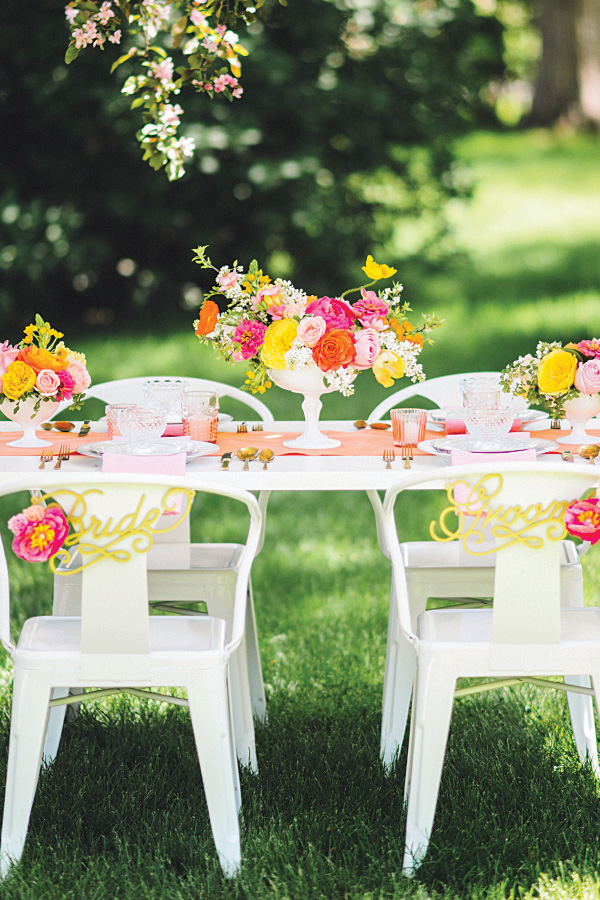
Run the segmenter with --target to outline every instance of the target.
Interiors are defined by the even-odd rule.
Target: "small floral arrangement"
[[[1,382],[0,403],[6,399],[15,402],[14,411],[18,411],[20,402],[33,398],[35,402],[32,418],[38,411],[42,403],[56,403],[66,400],[72,401],[75,408],[83,399],[85,390],[91,383],[84,355],[66,347],[62,341],[63,334],[54,329],[37,314],[34,323],[24,329],[24,338],[14,347],[7,340],[0,344],[0,374]]]
[[[69,533],[69,526],[63,510],[56,504],[47,505],[34,499],[31,505],[8,520],[8,527],[14,535],[12,549],[18,557],[28,562],[46,562],[58,552],[63,545]]]
[[[573,501],[565,510],[565,526],[568,533],[592,544],[596,544],[600,539],[600,498],[590,498]]]
[[[415,328],[408,320],[409,304],[401,301],[402,285],[396,283],[378,292],[369,289],[379,280],[389,278],[396,274],[396,269],[377,263],[369,255],[363,269],[370,283],[346,291],[337,298],[310,296],[290,282],[279,278],[272,283],[253,260],[247,272],[236,263],[217,269],[206,255],[207,247],[197,247],[193,261],[216,272],[215,285],[206,296],[224,295],[230,303],[222,313],[214,300],[206,299],[194,324],[195,332],[200,340],[213,346],[225,360],[232,362],[245,361],[250,366],[244,389],[261,394],[270,386],[269,370],[293,369],[315,365],[322,371],[325,386],[339,390],[346,397],[353,393],[352,383],[358,371],[372,369],[377,380],[386,387],[391,387],[395,380],[405,376],[416,382],[425,380],[423,369],[417,360],[425,340],[430,343],[429,333],[441,323],[436,316],[423,314],[423,323]],[[360,292],[360,298],[351,304],[343,298],[354,292]]]
[[[518,359],[501,372],[501,383],[505,391],[525,397],[530,404],[542,404],[548,407],[554,418],[561,418],[565,416],[564,402],[577,397],[581,394],[592,395],[600,392],[600,339],[591,339],[569,344],[539,342],[537,348],[535,357],[529,354]]]

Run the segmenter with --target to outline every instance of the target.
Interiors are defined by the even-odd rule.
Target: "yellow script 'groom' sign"
[[[551,500],[546,506],[540,503],[534,503],[527,506],[515,505],[505,506],[495,501],[504,485],[501,474],[487,474],[473,484],[463,481],[452,482],[447,488],[447,494],[450,505],[441,512],[438,522],[430,522],[430,535],[435,541],[442,542],[461,540],[465,551],[473,555],[486,555],[507,547],[520,544],[533,549],[542,548],[544,539],[560,542],[566,533],[564,517],[568,501]],[[490,546],[490,536],[495,539],[495,546]]]
[[[144,493],[140,494],[133,510],[121,516],[99,517],[92,511],[98,507],[97,500],[103,497],[103,491],[93,488],[79,493],[69,489],[59,489],[52,492],[52,497],[59,501],[65,512],[70,531],[62,547],[50,561],[51,568],[57,575],[69,575],[80,571],[103,559],[119,562],[129,562],[132,553],[147,553],[153,545],[155,535],[173,530],[189,513],[196,492],[181,488],[172,488],[166,491],[158,505],[154,505]],[[81,557],[81,566],[56,569],[60,562],[67,564],[71,558],[67,548],[76,547]],[[158,522],[164,515],[169,524],[162,525]]]

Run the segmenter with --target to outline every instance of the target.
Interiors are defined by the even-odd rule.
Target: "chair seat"
[[[226,623],[218,618],[206,616],[163,616],[149,618],[150,658],[154,664],[160,665],[162,657],[168,658],[172,667],[174,662],[183,665],[194,663],[201,668],[203,662],[213,664],[226,655]],[[24,624],[14,656],[14,663],[28,669],[46,665],[51,659],[53,664],[70,666],[78,664],[81,651],[81,617],[42,616],[29,619]]]
[[[470,652],[477,649],[474,645],[481,644],[483,649],[489,651],[492,635],[492,623],[493,611],[489,609],[444,609],[427,611],[418,617],[417,634],[421,641],[450,644],[459,652],[461,644],[468,644]],[[593,607],[587,608],[561,609],[561,642],[568,643],[574,641],[579,642],[600,642],[600,608]]]
[[[232,543],[203,543],[199,544],[184,545],[189,554],[186,560],[186,566],[194,570],[229,570],[234,571],[239,564],[243,551],[243,545]],[[179,569],[177,562],[182,549],[181,544],[155,543],[148,554],[148,570],[173,569]]]

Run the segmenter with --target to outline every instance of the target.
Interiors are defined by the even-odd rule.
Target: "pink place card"
[[[170,475],[181,477],[185,475],[186,453],[179,453],[161,456],[145,456],[114,453],[104,452],[102,459],[102,471],[109,473],[125,473]],[[174,504],[173,509],[163,513],[163,516],[172,515],[179,515],[182,509],[182,498],[178,498]]]

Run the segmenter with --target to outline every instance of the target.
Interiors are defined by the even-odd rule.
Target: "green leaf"
[[[146,103],[147,99],[147,95],[145,95],[134,99],[130,107],[131,110],[138,108]]]
[[[165,155],[162,153],[153,154],[149,160],[150,165],[155,171],[161,168],[167,162]]]
[[[172,27],[171,32],[173,40],[173,48],[178,49],[181,44],[187,28],[188,22],[188,17],[183,15]]]
[[[70,64],[74,60],[76,59],[80,52],[80,51],[76,46],[74,42],[68,45],[65,55],[65,60],[66,64]]]
[[[138,51],[132,48],[132,51],[122,55],[115,61],[111,67],[110,72],[112,73],[119,66],[124,62],[136,55]]]

